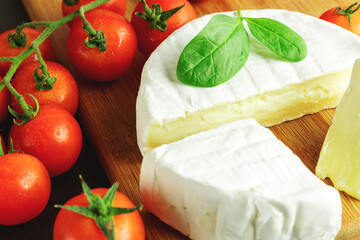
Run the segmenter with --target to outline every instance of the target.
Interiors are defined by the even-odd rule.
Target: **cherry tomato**
[[[149,22],[139,17],[135,16],[135,12],[144,12],[144,8],[141,2],[138,3],[134,10],[132,14],[131,23],[135,30],[138,40],[138,47],[140,52],[146,56],[149,56],[157,47],[164,40],[173,32],[188,22],[196,18],[196,14],[194,9],[190,3],[186,0],[147,0],[146,2],[151,9],[152,5],[157,3],[160,4],[161,8],[163,12],[180,6],[184,4],[186,5],[167,20],[167,28],[165,32],[162,32],[158,29],[152,30],[149,26]]]
[[[10,95],[8,90],[5,86],[0,92],[0,123],[1,123],[7,118],[8,112],[8,106],[10,103]],[[0,83],[2,79],[0,76]]]
[[[44,165],[36,158],[27,154],[21,153],[11,153],[0,156],[0,220],[0,225],[14,225],[26,222],[38,216],[44,209],[49,199],[51,186],[49,175]]]
[[[62,208],[56,218],[53,231],[53,240],[63,240],[67,239],[82,240],[94,239],[101,240],[106,240],[106,238],[96,224],[94,220],[85,216],[63,209]],[[116,239],[120,240],[141,240],[145,239],[145,232],[143,223],[140,215],[138,211],[136,211],[131,213],[118,215],[114,216],[116,236]],[[124,195],[117,191],[113,203],[113,207],[124,208],[135,208],[134,204]],[[69,200],[65,205],[90,206],[84,194],[81,194]],[[103,188],[92,189],[92,193],[100,195],[100,198],[104,196],[108,190],[108,189]]]
[[[123,16],[125,15],[126,7],[127,3],[126,0],[110,0],[110,1],[97,7],[96,9],[104,9],[111,10]],[[74,11],[80,8],[80,6],[87,4],[96,0],[79,0],[77,4],[71,6],[67,6],[62,0],[62,10],[63,16],[65,16]],[[69,24],[70,27],[74,21],[70,21]]]
[[[68,55],[71,62],[83,76],[89,79],[97,81],[106,81],[115,80],[125,73],[130,66],[134,58],[136,52],[137,42],[136,35],[130,23],[123,17],[111,11],[102,9],[98,9],[89,12],[85,14],[86,18],[95,30],[102,30],[107,40],[106,51],[100,52],[98,48],[89,48],[84,45],[84,41],[88,36],[82,28],[82,21],[78,18],[72,25],[69,35],[67,49]]]
[[[341,6],[340,8],[344,11],[348,9],[347,13],[351,15],[351,19],[350,24],[347,16],[343,15],[339,13],[335,13],[336,8],[329,9],[320,16],[320,19],[322,19],[335,24],[344,28],[360,36],[360,10],[357,10],[352,13],[351,12],[357,8],[354,4],[353,7],[349,9],[347,8],[350,6]]]
[[[14,124],[11,129],[9,135],[12,139],[14,144],[14,149],[20,150],[37,158],[45,165],[51,177],[59,175],[70,169],[76,161],[80,153],[82,145],[82,135],[79,125],[73,116],[65,109],[58,105],[46,105],[41,107],[36,117],[22,125],[18,125]]]
[[[24,96],[26,102],[34,107],[36,106],[33,100],[30,96],[25,94],[32,94],[39,102],[40,106],[47,105],[59,105],[66,109],[74,116],[78,106],[78,89],[75,80],[71,74],[66,68],[59,64],[55,62],[46,62],[47,67],[50,77],[56,77],[57,79],[52,90],[37,90],[35,86],[36,84],[33,75],[35,69],[40,66],[39,62],[33,62],[26,65],[21,69],[17,72],[12,81],[14,87],[18,92]],[[18,112],[22,112],[20,105],[13,105],[13,109]],[[11,102],[16,103],[17,101],[15,97],[11,95]],[[41,74],[41,70],[39,69],[39,73]]]
[[[27,48],[41,33],[41,32],[35,29],[31,28],[24,28],[23,31],[27,37],[27,45],[23,48],[15,48],[11,47],[8,41],[8,34],[11,32],[15,32],[15,29],[9,30],[0,34],[0,57],[6,57],[17,56]],[[39,47],[41,53],[44,60],[55,61],[56,59],[56,55],[52,44],[50,39],[46,39]],[[0,75],[4,76],[10,68],[11,62],[6,62],[0,61]],[[27,58],[21,63],[20,67],[24,66],[24,65],[33,61],[38,61],[38,58],[34,51],[28,58]]]

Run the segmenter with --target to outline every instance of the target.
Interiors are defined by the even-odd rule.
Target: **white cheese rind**
[[[351,67],[356,58],[360,55],[360,42],[359,37],[352,33],[335,25],[305,14],[283,10],[265,9],[267,10],[246,10],[242,11],[244,17],[267,17],[275,19],[289,26],[303,37],[308,47],[308,56],[302,61],[294,63],[278,59],[275,55],[265,48],[250,34],[251,40],[251,48],[249,58],[244,68],[229,81],[214,88],[199,88],[185,85],[179,82],[176,77],[176,68],[179,57],[183,49],[187,44],[206,24],[210,19],[212,15],[207,15],[192,21],[173,33],[155,50],[146,63],[143,69],[141,83],[136,105],[137,115],[137,131],[139,148],[143,153],[146,149],[147,132],[151,124],[163,124],[192,114],[200,110],[209,109],[215,106],[242,100],[255,95],[278,90],[290,85],[299,83]],[[228,12],[223,14],[235,16],[237,12]]]
[[[267,129],[259,125],[255,120],[247,119],[227,124],[214,129],[187,137],[182,140],[169,144],[165,144],[145,154],[141,168],[140,181],[140,189],[142,200],[147,210],[157,216],[163,221],[193,239],[203,240],[222,239],[253,239],[266,240],[287,239],[296,240],[333,239],[341,227],[341,202],[339,194],[335,189],[326,185],[308,170],[298,158]]]

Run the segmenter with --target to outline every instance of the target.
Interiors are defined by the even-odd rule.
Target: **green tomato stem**
[[[0,156],[3,156],[4,155],[4,151],[2,147],[1,140],[2,142],[2,138],[0,135]]]
[[[155,16],[155,15],[152,10],[147,4],[145,0],[141,0],[142,4],[144,8],[145,13],[152,17],[153,19]]]
[[[11,80],[13,76],[22,62],[35,51],[39,59],[41,65],[44,66],[45,72],[47,68],[45,63],[38,48],[57,28],[61,26],[74,19],[82,14],[99,6],[111,0],[97,0],[83,6],[79,9],[64,17],[58,20],[51,22],[46,21],[25,23],[17,27],[17,31],[19,31],[26,27],[32,27],[42,25],[47,27],[32,43],[32,44],[16,57],[0,57],[0,61],[7,61],[11,62],[11,66],[7,73],[3,79],[0,84],[0,91],[2,91],[5,86],[8,88],[11,94],[15,96],[24,113],[26,119],[30,119],[34,117],[34,113],[24,99],[22,95],[18,93],[11,83]]]
[[[48,21],[40,21],[36,22],[31,22],[25,23],[16,27],[16,31],[19,32],[23,31],[21,30],[28,27],[43,26],[47,26],[52,22]]]
[[[84,13],[84,9],[82,8],[78,9],[80,10],[80,17],[83,23],[83,29],[86,31],[89,36],[90,37],[94,37],[96,35],[96,31],[86,19]]]
[[[43,58],[42,57],[41,53],[38,47],[37,46],[33,46],[34,49],[39,61],[42,71],[44,75],[49,75],[47,68],[47,66]]]

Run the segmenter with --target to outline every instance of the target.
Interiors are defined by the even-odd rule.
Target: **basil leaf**
[[[285,25],[275,20],[267,18],[244,18],[248,25],[250,31],[254,36],[256,38],[272,51],[280,57],[290,61],[297,62],[302,60],[306,57],[307,53],[307,47],[305,42],[301,36],[291,29]]]
[[[250,43],[249,37],[244,26],[241,18],[235,18],[224,15],[215,15],[209,22],[189,44],[184,49],[179,59],[177,67],[177,77],[180,82],[190,85],[200,87],[213,87],[225,82],[233,77],[245,64],[249,55]]]

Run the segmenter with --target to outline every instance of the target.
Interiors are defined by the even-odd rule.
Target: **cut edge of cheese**
[[[150,56],[143,69],[139,91],[136,104],[136,124],[138,145],[142,154],[157,146],[177,140],[189,135],[215,127],[234,120],[250,117],[256,119],[265,126],[269,126],[323,110],[337,105],[347,86],[351,72],[350,68],[360,53],[360,41],[358,36],[340,27],[314,17],[300,13],[276,9],[265,9],[261,10],[244,10],[243,15],[247,17],[269,17],[282,22],[290,27],[301,35],[308,44],[308,56],[300,62],[292,63],[269,56],[269,50],[265,51],[256,39],[250,35],[251,47],[250,54],[247,63],[232,79],[214,88],[198,88],[185,85],[179,82],[176,77],[176,65],[182,50],[186,45],[206,24],[213,15],[206,15],[188,23],[168,37]],[[286,96],[294,97],[298,95],[297,88],[302,89],[299,97],[288,100]],[[224,12],[229,16],[236,16],[236,12]],[[275,106],[279,102],[283,103],[279,106]],[[287,102],[292,103],[286,107]],[[271,94],[279,94],[278,97]],[[222,117],[229,113],[229,116]]]
[[[336,189],[344,191],[355,198],[360,199],[360,58],[355,62],[349,86],[338,107],[335,112],[332,123],[328,131],[321,151],[316,169],[316,174],[320,179],[330,178]]]
[[[214,107],[210,109],[199,111],[193,114],[186,114],[186,118],[181,118],[177,120],[160,124],[151,124],[148,130],[148,134],[142,142],[147,143],[143,147],[144,153],[163,144],[167,144],[182,139],[187,136],[214,128],[233,121],[246,118],[254,118],[262,125],[268,127],[287,121],[295,119],[307,114],[311,114],[327,108],[332,108],[337,106],[348,85],[351,74],[351,68],[338,72],[329,74],[298,84],[293,84],[280,90],[270,92],[247,98],[246,99]]]
[[[176,142],[165,144],[146,153],[142,163],[140,177],[140,193],[146,209],[174,228],[193,239],[294,239],[309,240],[318,239],[326,240],[333,239],[340,229],[341,225],[341,201],[338,191],[324,183],[308,170],[297,156],[274,136],[271,131],[261,126],[254,119],[244,119],[223,125],[217,128],[190,136]]]

